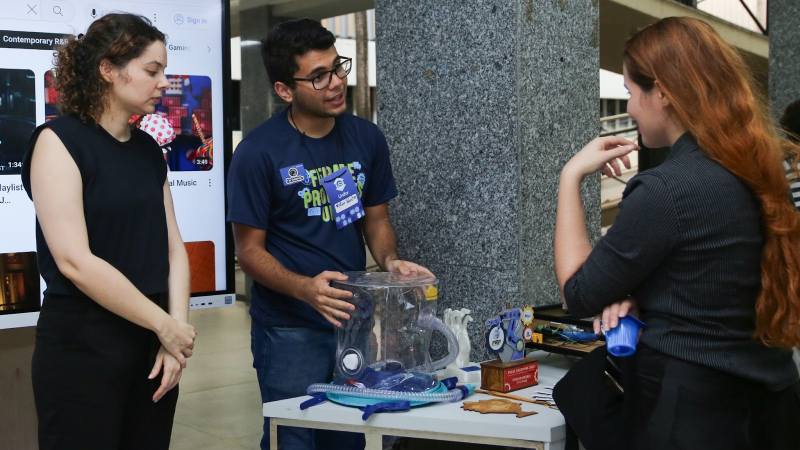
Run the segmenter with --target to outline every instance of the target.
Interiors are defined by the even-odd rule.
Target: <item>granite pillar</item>
[[[779,118],[788,104],[800,99],[800,47],[797,43],[800,39],[800,3],[796,0],[770,0],[768,4],[768,27],[770,48],[769,65],[769,83],[770,99],[775,117]]]
[[[481,323],[501,310],[507,302],[514,306],[560,304],[553,266],[553,243],[559,174],[564,164],[587,142],[599,134],[599,40],[597,0],[418,0],[376,0],[377,81],[379,102],[378,123],[386,134],[400,194],[391,204],[392,219],[398,233],[401,256],[428,266],[440,279],[439,313],[447,307],[471,309],[475,322],[470,328],[473,359],[484,360]],[[599,176],[586,180],[584,197],[590,236],[597,238],[600,232],[600,203]]]
[[[265,5],[240,11],[241,55],[241,67],[242,73],[240,89],[241,124],[243,136],[287,104],[275,93],[274,89],[267,76],[260,53],[262,40],[271,28],[286,19],[273,16],[272,11],[272,6]]]

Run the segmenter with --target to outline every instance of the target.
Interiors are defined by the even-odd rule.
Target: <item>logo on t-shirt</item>
[[[332,174],[342,168],[347,167],[353,178],[360,198],[367,179],[360,161],[354,161],[347,164],[342,163],[308,170],[300,169],[301,164],[281,169],[282,179],[286,180],[289,175],[284,175],[284,171],[293,167],[298,168],[298,175],[305,174],[304,181],[305,186],[296,192],[302,203],[308,217],[319,217],[324,223],[340,217],[338,213],[334,213],[334,207],[321,183],[321,179]],[[332,192],[342,193],[347,189],[344,180],[337,177],[333,182]],[[359,214],[363,215],[363,209],[351,218],[357,220]]]
[[[297,164],[297,165],[281,168],[280,171],[284,186],[286,186],[300,182],[303,182],[306,177],[306,171],[304,168],[303,164]]]
[[[345,188],[345,183],[343,179],[341,178],[337,178],[334,182],[335,187],[337,191],[343,191]]]

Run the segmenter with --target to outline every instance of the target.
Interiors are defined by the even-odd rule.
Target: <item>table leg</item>
[[[278,450],[278,438],[277,429],[278,425],[275,423],[274,419],[271,419],[269,424],[270,444],[270,450]]]
[[[366,445],[365,446],[365,450],[383,450],[383,446],[382,435],[380,434],[366,433],[365,436]]]

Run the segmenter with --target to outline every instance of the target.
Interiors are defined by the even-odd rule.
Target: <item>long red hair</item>
[[[761,273],[762,289],[756,304],[756,336],[766,344],[788,347],[800,346],[800,213],[791,202],[783,160],[788,151],[799,155],[798,147],[779,137],[775,126],[767,114],[764,102],[756,97],[753,81],[741,57],[711,26],[700,20],[680,17],[669,17],[643,29],[626,42],[623,60],[629,79],[646,91],[652,89],[657,79],[661,90],[669,101],[674,115],[692,135],[706,154],[737,176],[751,191],[760,203],[761,219],[765,242],[761,259]]]

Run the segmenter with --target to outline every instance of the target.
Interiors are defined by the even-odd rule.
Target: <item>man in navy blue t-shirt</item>
[[[388,201],[397,195],[385,137],[375,124],[346,113],[345,97],[351,60],[337,54],[334,36],[317,21],[302,19],[280,23],[262,42],[262,56],[269,77],[277,94],[291,105],[250,132],[235,150],[229,174],[229,220],[233,226],[237,254],[242,270],[254,280],[252,295],[252,348],[263,402],[272,401],[304,395],[309,384],[332,380],[336,347],[334,330],[354,307],[342,300],[353,294],[329,286],[331,280],[347,280],[341,272],[366,269],[365,241],[381,270],[409,273],[430,273],[425,267],[398,259],[396,236],[388,215]],[[364,448],[364,435],[280,427],[279,440],[282,449]],[[341,169],[351,176],[362,205],[350,206],[348,210],[335,212],[342,202],[330,201],[328,195],[337,189],[324,189],[321,180]],[[262,449],[268,449],[268,422],[265,418]]]

